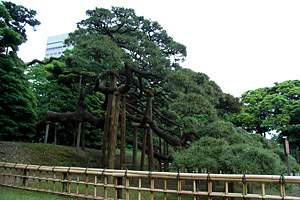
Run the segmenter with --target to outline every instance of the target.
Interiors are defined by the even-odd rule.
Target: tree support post
[[[83,122],[82,121],[81,128],[81,145],[83,150],[85,150],[85,134],[84,127],[85,123]]]
[[[284,141],[285,151],[286,159],[287,171],[287,175],[290,176],[291,174],[290,166],[289,157],[290,152],[289,145],[288,137],[286,136],[282,137],[286,140]]]
[[[126,169],[126,95],[123,95],[122,104],[121,121],[121,152],[120,163],[120,167],[122,170]]]
[[[76,144],[76,149],[79,149],[80,145],[81,134],[82,122],[79,122],[78,127],[77,137]]]
[[[54,143],[56,146],[57,142],[57,123],[55,123],[54,126]]]
[[[182,139],[183,133],[183,131],[181,127],[179,130],[179,134],[180,140],[181,141]],[[185,166],[186,165],[182,164],[180,170],[183,174],[185,171]],[[180,141],[180,146],[179,148],[180,148],[181,151],[183,148]]]
[[[108,155],[107,167],[110,169],[114,169],[115,167],[115,158],[117,139],[117,133],[119,117],[120,101],[120,95],[118,92],[114,92],[112,104],[111,121],[109,136]]]
[[[296,150],[296,158],[298,165],[300,163],[299,158],[299,149],[298,148],[300,147],[297,147]]]
[[[133,163],[132,168],[133,170],[137,170],[137,159],[138,143],[138,127],[134,127],[134,133],[133,146],[133,150],[132,165]]]
[[[148,143],[147,141],[148,147],[148,171],[153,171],[154,169],[154,158],[153,141],[153,133],[151,127],[149,127],[148,130]],[[152,98],[153,94],[150,90],[147,95],[147,113],[149,117],[152,121],[153,118],[152,111]]]
[[[71,124],[73,125],[73,141],[72,146],[75,147],[76,146],[76,142],[77,130],[77,120],[75,124]]]
[[[111,118],[112,106],[113,94],[109,94],[107,98],[107,104],[105,120],[104,129],[104,134],[101,149],[102,153],[101,154],[101,167],[104,168],[107,166],[106,155],[106,149],[108,145],[107,146],[109,131],[110,130]],[[111,79],[110,83],[110,87],[115,88],[116,86],[116,80],[117,82],[116,76],[112,76]]]
[[[164,155],[168,155],[168,144],[164,139],[164,147],[163,152],[164,150]],[[166,172],[170,171],[168,170],[169,166],[169,165],[168,161],[165,161],[164,164],[164,171]]]
[[[48,139],[50,124],[50,123],[48,120],[46,123],[46,128],[44,142],[46,144]]]
[[[162,152],[162,147],[161,149],[162,141],[161,137],[159,137],[159,150],[158,148],[160,155]],[[162,171],[162,163],[160,159],[158,159],[158,171]]]
[[[140,170],[143,171],[144,169],[145,152],[146,148],[147,138],[147,130],[149,129],[144,128],[143,141],[142,150],[141,159],[140,166]]]

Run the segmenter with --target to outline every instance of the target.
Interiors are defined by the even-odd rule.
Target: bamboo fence
[[[9,187],[18,188],[35,191],[45,192],[87,199],[150,199],[167,199],[172,195],[176,199],[181,200],[181,198],[198,200],[201,196],[209,199],[213,199],[217,197],[225,199],[231,198],[250,199],[275,199],[300,200],[300,197],[286,195],[286,184],[295,184],[300,187],[300,176],[259,175],[235,174],[216,174],[161,172],[122,170],[71,167],[51,166],[43,166],[0,162],[0,185]],[[254,184],[252,183],[260,184],[260,194],[254,194],[250,193],[247,184]],[[266,190],[266,184],[273,184],[279,190],[277,195],[269,195]],[[233,192],[229,189],[232,182],[241,185],[242,190],[239,192]],[[224,184],[223,191],[216,191],[215,183]],[[200,182],[205,184],[205,189],[201,189]]]

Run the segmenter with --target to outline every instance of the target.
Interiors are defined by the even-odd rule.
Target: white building
[[[74,47],[72,46],[68,46],[63,42],[68,38],[68,34],[61,34],[63,35],[59,35],[48,37],[47,41],[45,57],[47,58],[54,57],[60,57],[66,49],[71,49]]]

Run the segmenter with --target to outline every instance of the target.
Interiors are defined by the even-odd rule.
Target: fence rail
[[[216,174],[186,173],[137,171],[88,168],[49,166],[42,166],[0,162],[0,185],[5,186],[29,190],[52,193],[74,197],[89,199],[158,199],[176,199],[181,200],[181,198],[198,200],[201,196],[209,199],[222,198],[226,199],[230,198],[253,199],[275,199],[300,200],[300,197],[294,196],[288,196],[285,191],[287,183],[300,188],[300,176],[256,175],[251,175],[243,174],[239,175],[229,174]],[[272,184],[278,187],[278,194],[268,194],[266,190],[266,184]],[[230,185],[239,184],[241,190],[234,192]],[[249,193],[251,187],[256,185],[258,193]]]

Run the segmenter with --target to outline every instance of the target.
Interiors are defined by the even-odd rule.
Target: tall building
[[[63,34],[59,35],[48,37],[47,41],[45,57],[47,58],[54,57],[60,57],[66,49],[71,49],[74,47],[72,46],[68,46],[63,42],[68,38],[68,34]]]

